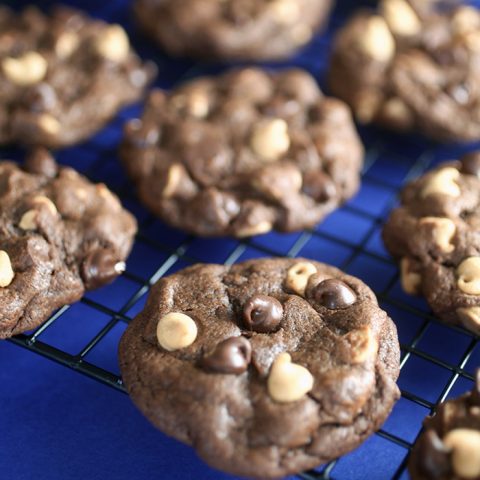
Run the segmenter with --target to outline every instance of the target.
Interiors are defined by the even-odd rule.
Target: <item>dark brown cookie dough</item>
[[[417,440],[412,452],[409,462],[409,470],[413,480],[480,480],[480,369],[476,375],[476,382],[471,392],[460,397],[441,404],[434,415],[426,418],[424,422],[425,430]]]
[[[255,67],[231,71],[218,77],[196,79],[168,93],[156,91],[151,94],[141,120],[135,120],[127,124],[121,154],[125,167],[136,184],[140,198],[154,213],[173,226],[204,236],[229,235],[243,237],[267,232],[271,230],[292,231],[314,226],[317,222],[357,191],[363,158],[363,149],[353,125],[349,110],[342,102],[322,95],[314,79],[306,72],[294,69],[271,74]]]
[[[22,168],[8,160],[0,162],[0,302],[2,312],[0,318],[0,338],[5,338],[39,326],[57,308],[79,300],[85,291],[106,284],[122,273],[125,267],[124,261],[130,250],[136,229],[136,222],[133,216],[123,209],[117,197],[112,194],[104,184],[94,185],[71,168],[59,167],[46,151],[38,150],[28,157]]]
[[[365,10],[355,15],[338,34],[336,38],[329,76],[329,82],[333,93],[351,105],[358,120],[362,123],[375,123],[380,126],[403,131],[419,131],[432,138],[442,141],[480,140],[480,74],[480,13],[475,7],[463,6],[434,9],[429,1],[421,9],[422,1],[409,2],[405,0],[383,0],[376,12]]]
[[[134,11],[140,25],[148,35],[169,53],[175,55],[200,57],[205,59],[248,60],[262,60],[286,58],[310,41],[315,31],[325,23],[332,5],[332,0],[135,0]]]
[[[378,304],[372,291],[359,280],[327,265],[302,259],[263,259],[254,260],[228,267],[220,265],[196,265],[162,279],[153,287],[144,310],[134,319],[121,340],[119,354],[124,382],[132,399],[151,422],[167,434],[193,446],[201,458],[214,467],[238,475],[263,478],[275,478],[316,466],[353,449],[382,424],[400,393],[395,383],[399,369],[399,348],[395,326]]]
[[[155,74],[155,66],[143,64],[130,47],[128,37],[120,25],[109,25],[68,7],[56,7],[48,16],[35,7],[27,7],[20,13],[15,13],[4,6],[0,6],[0,144],[15,143],[42,145],[54,148],[74,144],[91,136],[116,114],[121,107],[139,99]]]
[[[463,326],[476,334],[480,334],[480,152],[473,152],[464,156],[460,161],[443,164],[407,185],[401,195],[401,206],[392,212],[384,228],[383,237],[386,247],[395,258],[400,259],[402,286],[407,293],[424,295],[436,315],[446,323]]]

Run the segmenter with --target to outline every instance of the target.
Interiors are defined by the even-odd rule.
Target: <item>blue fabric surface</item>
[[[414,136],[399,136],[372,128],[360,130],[368,152],[362,187],[358,195],[312,231],[285,235],[272,233],[242,243],[229,239],[204,240],[192,238],[153,219],[137,201],[117,159],[116,148],[124,121],[140,114],[141,106],[135,105],[126,109],[100,133],[84,144],[58,153],[59,162],[73,166],[97,181],[103,181],[120,193],[125,205],[135,213],[141,225],[141,231],[127,265],[127,274],[112,285],[87,294],[84,300],[68,308],[60,318],[38,336],[38,340],[72,356],[74,362],[83,351],[85,361],[115,375],[119,374],[116,353],[118,341],[127,324],[113,319],[115,312],[121,312],[122,319],[129,319],[141,310],[145,301],[146,283],[154,275],[171,272],[197,261],[226,262],[271,255],[302,255],[334,264],[363,279],[379,294],[382,305],[396,321],[402,345],[409,346],[416,339],[412,354],[407,356],[399,381],[404,394],[380,433],[373,436],[357,450],[339,460],[331,472],[331,477],[340,480],[364,479],[381,480],[391,478],[398,470],[431,407],[452,388],[450,395],[463,393],[472,384],[463,377],[456,381],[453,369],[463,361],[468,375],[480,362],[480,349],[466,333],[439,325],[428,316],[428,308],[423,300],[409,298],[400,290],[396,266],[389,260],[380,238],[381,223],[396,200],[397,189],[410,177],[443,160],[454,157],[473,146],[440,146]],[[233,478],[210,469],[198,459],[190,448],[166,437],[147,423],[124,394],[9,342],[0,342],[0,480],[114,479],[118,480],[169,479],[219,480]],[[142,55],[157,62],[160,68],[157,86],[169,87],[180,79],[223,70],[227,65],[202,65],[183,60],[173,60],[163,55],[134,29],[127,0],[65,2],[81,7],[98,17],[123,24],[131,34],[132,42]],[[340,0],[328,30],[313,40],[312,44],[289,61],[269,66],[275,68],[287,65],[301,66],[314,74],[323,88],[332,33],[355,7],[374,3]],[[1,157],[21,158],[21,153],[15,149],[0,149]],[[105,327],[105,336],[85,352],[85,346]],[[6,2],[18,8],[28,3],[24,1]],[[43,1],[36,4],[46,7],[55,2]]]

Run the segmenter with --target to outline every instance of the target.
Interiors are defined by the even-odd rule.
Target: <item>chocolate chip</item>
[[[119,262],[117,257],[110,251],[105,249],[98,249],[88,254],[83,261],[81,267],[81,276],[87,289],[91,289],[98,288],[109,283],[125,270],[125,266],[124,262]]]
[[[310,171],[304,175],[302,191],[306,194],[318,202],[325,202],[335,197],[337,192],[335,185],[328,175],[321,171]]]
[[[54,178],[57,174],[58,170],[58,167],[53,157],[47,149],[41,148],[37,148],[30,153],[26,158],[24,165],[24,169],[28,172],[43,175],[50,178]]]
[[[346,308],[351,305],[356,301],[356,295],[350,287],[340,280],[336,279],[328,279],[321,282],[310,290],[307,295],[311,297],[318,303],[329,309],[341,309]]]
[[[462,173],[476,176],[480,178],[480,151],[475,151],[464,155],[460,160],[462,165],[461,170]]]
[[[416,458],[418,469],[430,478],[451,478],[450,474],[450,467],[449,454],[435,430],[429,429],[419,438],[418,455]]]
[[[212,354],[200,360],[200,367],[214,372],[230,374],[240,374],[246,371],[251,361],[251,346],[249,341],[243,337],[232,337],[220,342],[216,347]]]
[[[243,313],[244,325],[250,330],[262,333],[267,333],[275,331],[281,323],[283,316],[283,306],[279,301],[272,297],[264,295],[255,295],[248,300],[244,306]]]

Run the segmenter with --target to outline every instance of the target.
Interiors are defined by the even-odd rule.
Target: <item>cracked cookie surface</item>
[[[326,215],[357,192],[363,159],[363,147],[354,128],[349,110],[342,102],[323,96],[314,79],[305,71],[293,69],[271,74],[255,67],[231,71],[216,78],[210,77],[196,79],[169,92],[154,91],[148,100],[141,120],[133,120],[126,125],[121,154],[126,169],[136,184],[140,198],[154,213],[173,226],[203,236],[228,235],[242,237],[265,233],[271,230],[292,231],[312,227]]]
[[[2,306],[0,317],[0,338],[4,338],[32,329],[44,322],[56,308],[79,300],[85,291],[108,283],[124,271],[124,261],[130,250],[136,230],[136,222],[133,216],[122,208],[118,198],[103,184],[94,185],[71,168],[58,166],[46,151],[38,150],[28,157],[22,168],[13,162],[0,161],[0,302]]]
[[[476,374],[475,383],[471,391],[457,398],[449,400],[439,405],[434,415],[425,419],[424,424],[425,429],[416,442],[409,460],[409,471],[413,480],[462,480],[467,479],[476,480],[480,479],[480,369]]]
[[[406,0],[383,0],[376,11],[364,10],[353,16],[337,35],[334,46],[329,79],[332,92],[351,106],[358,120],[363,123],[374,123],[380,126],[402,131],[419,131],[432,138],[442,141],[480,140],[480,116],[478,106],[480,99],[479,66],[480,54],[480,11],[470,6],[452,6],[442,9],[433,8],[438,2],[410,2]]]
[[[382,424],[400,393],[395,383],[399,369],[399,347],[395,325],[378,304],[372,291],[359,280],[325,264],[301,259],[258,259],[231,266],[213,265],[195,265],[162,279],[153,287],[144,310],[130,324],[120,342],[119,359],[125,385],[133,401],[152,423],[167,434],[193,446],[201,458],[214,467],[238,475],[262,478],[274,478],[311,468],[353,449]]]
[[[49,16],[32,6],[17,13],[4,6],[0,6],[0,144],[15,143],[39,145],[55,148],[75,144],[89,137],[104,126],[122,107],[139,99],[155,74],[156,68],[151,64],[143,64],[130,46],[127,34],[120,25],[110,25],[100,20],[94,19],[79,11],[65,7],[55,7]]]
[[[317,29],[323,25],[330,11],[333,0],[135,0],[134,9],[139,24],[150,37],[171,54],[197,57],[233,60],[246,59],[255,60],[285,58],[309,42]]]
[[[393,256],[400,260],[402,286],[406,293],[423,295],[436,315],[446,323],[463,326],[478,335],[480,331],[480,152],[471,152],[462,157],[460,161],[444,163],[407,185],[401,193],[401,205],[391,213],[383,231],[383,237],[386,247]]]

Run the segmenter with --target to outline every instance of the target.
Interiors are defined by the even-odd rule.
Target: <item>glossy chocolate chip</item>
[[[249,341],[243,337],[231,337],[219,343],[211,355],[203,358],[200,362],[200,366],[206,370],[220,373],[231,374],[240,374],[246,371],[251,361],[251,346]]]
[[[283,317],[283,306],[279,301],[272,297],[264,295],[255,295],[248,300],[244,306],[243,313],[244,325],[250,330],[262,333],[267,333],[275,331],[279,326]]]
[[[325,202],[335,197],[337,192],[335,185],[328,175],[321,171],[310,171],[304,175],[302,191],[306,194],[318,202]]]
[[[480,150],[475,152],[471,152],[465,155],[460,159],[461,163],[461,172],[465,174],[473,175],[479,177],[480,177]]]
[[[346,308],[356,302],[356,296],[352,289],[346,284],[340,280],[336,279],[328,279],[321,282],[309,291],[309,296],[313,298],[318,303],[329,309],[341,309]]]
[[[419,438],[418,453],[416,459],[418,470],[428,476],[428,478],[450,478],[450,465],[449,454],[435,430],[429,429]]]
[[[33,151],[27,156],[24,165],[24,169],[28,172],[43,175],[50,178],[54,178],[57,174],[58,170],[58,166],[53,157],[48,151],[47,149],[42,148],[38,148]]]
[[[119,259],[110,251],[105,249],[98,249],[88,254],[83,261],[81,267],[81,276],[87,289],[91,289],[98,288],[109,283],[113,280],[125,270],[125,263],[117,260]]]

